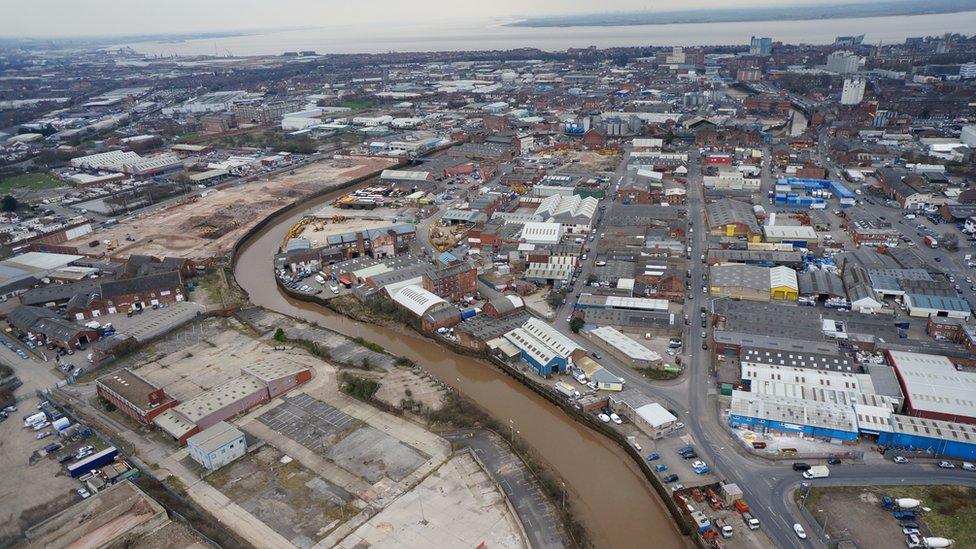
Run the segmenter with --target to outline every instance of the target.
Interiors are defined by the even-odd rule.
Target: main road
[[[803,520],[792,498],[793,491],[799,487],[802,477],[790,467],[790,463],[767,460],[746,452],[720,422],[723,415],[718,407],[715,379],[711,372],[711,350],[702,350],[702,344],[707,342],[697,324],[701,307],[710,308],[709,295],[699,290],[706,264],[699,260],[707,251],[707,229],[704,211],[706,201],[701,183],[700,156],[696,148],[689,151],[687,198],[691,253],[690,265],[692,289],[684,305],[692,324],[685,328],[685,374],[680,382],[653,382],[609,356],[600,361],[609,371],[626,380],[628,388],[637,388],[673,410],[686,425],[695,442],[698,453],[723,480],[738,484],[767,535],[779,548],[825,546],[812,535],[807,541],[798,540],[793,530],[794,523],[804,524],[808,532],[814,532],[820,528]],[[976,475],[959,469],[945,470],[932,463],[914,463],[902,465],[873,462],[869,464],[845,464],[832,467],[830,478],[811,481],[816,485],[954,484],[976,486]],[[596,254],[592,253],[582,263],[577,283],[571,290],[566,303],[557,310],[553,324],[563,333],[587,348],[592,343],[570,330],[566,318],[572,311],[575,300],[594,264]],[[604,229],[605,221],[613,215],[613,196],[615,186],[625,174],[628,156],[626,152],[608,190],[607,209],[597,222],[594,249]],[[762,194],[772,187],[771,158],[767,148],[762,167]]]

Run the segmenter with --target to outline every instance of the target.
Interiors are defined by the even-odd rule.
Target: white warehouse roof
[[[650,425],[654,428],[658,429],[676,421],[677,418],[658,403],[654,402],[649,404],[644,405],[636,409],[635,412]]]
[[[415,315],[419,317],[426,313],[434,305],[447,302],[445,300],[417,285],[410,285],[402,288],[394,294],[393,299],[395,302],[411,311]]]
[[[613,347],[633,360],[654,362],[661,360],[661,356],[657,353],[647,348],[614,328],[610,326],[603,326],[590,331],[590,333],[597,337],[605,343]]]

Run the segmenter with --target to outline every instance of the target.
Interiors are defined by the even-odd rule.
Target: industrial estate
[[[774,547],[976,547],[976,36],[949,34],[879,44],[861,34],[818,45],[761,36],[741,45],[343,55],[296,51],[277,56],[157,58],[129,49],[38,42],[0,46],[0,316],[0,437],[4,466],[0,489],[0,545],[32,547]]]

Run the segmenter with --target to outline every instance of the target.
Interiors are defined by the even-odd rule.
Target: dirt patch
[[[920,500],[923,507],[931,508],[930,512],[921,512],[916,520],[923,536],[944,537],[955,540],[955,547],[976,547],[976,489],[958,486],[892,486],[888,487],[845,487],[813,489],[807,503],[808,509],[821,525],[826,521],[828,533],[835,539],[851,539],[864,549],[883,549],[904,546],[905,538],[898,523],[890,511],[883,509],[882,502],[884,495],[896,498],[906,497]]]
[[[272,446],[265,446],[260,449],[208,476],[206,480],[257,518],[299,547],[310,547],[345,520],[358,513],[357,500],[354,496],[321,478],[297,461],[282,462],[283,454]]]
[[[104,252],[115,257],[127,257],[133,254],[141,254],[198,259],[208,259],[228,252],[239,238],[249,229],[272,212],[301,197],[340,185],[357,177],[382,170],[394,162],[388,159],[365,158],[320,161],[267,180],[209,190],[205,196],[192,195],[152,212],[137,215],[112,227],[102,229],[74,240],[65,242],[65,246],[76,246],[88,253]],[[89,243],[98,240],[98,245],[90,248]]]

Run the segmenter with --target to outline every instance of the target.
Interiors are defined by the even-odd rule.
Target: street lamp
[[[561,482],[562,488],[563,488],[562,493],[562,506],[564,512],[565,510],[565,506],[566,490],[566,486],[565,482]]]

